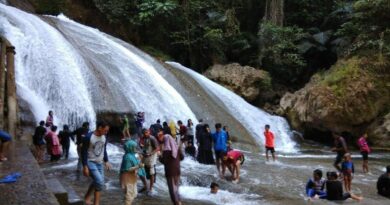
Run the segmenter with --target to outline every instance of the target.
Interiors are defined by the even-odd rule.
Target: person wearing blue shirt
[[[224,174],[225,168],[223,163],[223,159],[226,155],[227,151],[227,138],[228,140],[227,134],[226,132],[222,130],[222,125],[219,123],[215,124],[216,132],[212,134],[214,146],[215,155],[216,159],[216,163],[219,174],[221,178],[224,178]],[[222,171],[221,168],[221,164],[222,166]]]

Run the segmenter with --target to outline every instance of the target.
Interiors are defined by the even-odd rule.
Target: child
[[[185,150],[186,154],[190,156],[195,159],[196,152],[196,148],[193,146],[192,141],[188,141],[188,146],[186,146]]]
[[[346,192],[350,192],[351,190],[351,183],[353,176],[352,176],[354,172],[354,166],[351,160],[351,155],[350,153],[346,153],[344,156],[344,160],[342,163],[342,172],[344,179],[344,184]]]
[[[277,160],[276,159],[275,157],[274,140],[274,134],[268,129],[270,129],[270,125],[265,125],[265,130],[264,134],[266,141],[265,145],[266,151],[266,157],[267,161],[269,161],[269,157],[268,152],[270,151],[272,155],[273,161]]]
[[[125,153],[121,164],[120,175],[120,180],[121,186],[125,194],[125,205],[131,205],[133,200],[137,195],[137,172],[139,176],[145,176],[146,174],[144,169],[143,168],[143,164],[141,164],[135,155],[136,151],[137,144],[134,140],[129,140],[125,142],[124,147]]]
[[[308,197],[312,198],[316,198],[318,197],[322,199],[322,198],[326,198],[326,193],[324,190],[326,181],[323,179],[322,178],[323,174],[321,170],[317,169],[313,171],[313,178],[308,181],[306,185],[306,193]]]
[[[217,194],[219,189],[219,185],[217,183],[213,182],[212,182],[210,186],[210,193],[215,194]]]

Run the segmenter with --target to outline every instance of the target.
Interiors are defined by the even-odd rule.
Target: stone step
[[[68,204],[71,205],[84,205],[84,202],[82,198],[78,195],[74,189],[69,186],[64,185],[65,188],[68,194]]]
[[[56,197],[60,205],[84,205],[84,203],[81,197],[76,193],[74,189],[69,186],[66,185],[61,183],[58,179],[54,178],[50,178],[46,180],[47,186],[53,193]]]
[[[68,205],[68,193],[67,191],[58,180],[54,178],[49,178],[51,179],[46,179],[46,183],[48,188],[55,196],[60,204],[61,205]]]

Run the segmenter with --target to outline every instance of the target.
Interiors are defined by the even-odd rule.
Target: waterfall
[[[169,63],[179,70],[188,74],[188,78],[176,78],[171,74],[172,70],[167,69],[143,52],[120,40],[94,29],[75,22],[62,15],[57,17],[47,16],[39,17],[2,4],[0,4],[0,34],[6,37],[16,48],[16,73],[17,93],[19,97],[28,103],[36,121],[42,120],[46,117],[48,110],[53,110],[55,114],[55,123],[59,125],[66,124],[75,125],[87,120],[93,125],[96,120],[96,113],[123,113],[143,111],[146,113],[146,127],[157,119],[166,120],[181,120],[192,119],[196,124],[197,120],[195,113],[217,122],[227,112],[230,118],[235,118],[231,126],[246,130],[259,144],[263,144],[264,139],[262,131],[265,124],[270,124],[272,129],[276,134],[276,142],[278,149],[284,152],[293,152],[295,144],[290,140],[290,129],[284,118],[270,115],[246,102],[240,97],[196,73],[175,63]],[[187,80],[198,82],[200,86],[190,88],[191,84],[185,84]],[[219,104],[215,108],[212,104]]]
[[[0,4],[0,34],[6,37],[16,48],[16,54],[15,58],[17,93],[19,97],[26,101],[30,105],[30,109],[33,113],[36,121],[44,120],[47,115],[49,110],[53,110],[55,115],[55,124],[61,125],[66,123],[71,124],[78,123],[87,120],[93,123],[95,120],[95,114],[85,80],[81,70],[86,69],[86,65],[81,57],[75,52],[73,48],[57,30],[45,23],[37,16],[26,13],[15,8]]]
[[[194,71],[174,62],[166,62],[175,68],[183,71],[191,75],[210,94],[217,98],[222,102],[224,107],[240,122],[242,123],[249,133],[251,133],[259,144],[264,144],[264,139],[263,132],[265,124],[269,124],[275,135],[275,140],[276,148],[285,152],[295,152],[295,143],[291,139],[291,134],[289,126],[286,120],[281,117],[271,115],[248,103],[242,98],[229,90],[199,74]]]

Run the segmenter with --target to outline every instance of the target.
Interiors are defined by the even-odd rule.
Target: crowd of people
[[[354,163],[352,161],[352,154],[349,150],[346,140],[340,134],[333,133],[334,143],[333,152],[336,152],[336,157],[333,165],[337,171],[331,171],[326,173],[327,180],[322,178],[323,174],[322,170],[318,169],[313,171],[313,176],[306,184],[306,193],[310,200],[317,199],[325,199],[333,201],[342,201],[350,198],[359,201],[363,200],[363,196],[358,196],[352,193],[352,182],[355,171]],[[365,132],[358,140],[357,142],[363,162],[362,163],[362,169],[363,173],[369,173],[368,161],[368,157],[371,151],[367,141],[368,136]],[[385,173],[378,178],[377,185],[377,190],[379,195],[390,198],[390,166],[388,166]],[[344,192],[343,189],[343,183],[344,185]]]
[[[129,120],[125,114],[122,118],[122,142],[125,153],[123,157],[120,169],[120,184],[125,196],[125,204],[131,204],[139,192],[153,193],[157,175],[156,166],[158,161],[164,165],[165,176],[171,200],[174,205],[181,204],[179,192],[180,172],[180,162],[185,157],[190,157],[202,164],[215,164],[220,178],[225,179],[226,168],[231,174],[231,183],[239,183],[241,167],[246,159],[241,150],[233,149],[228,127],[218,123],[214,125],[216,131],[212,132],[210,126],[200,119],[195,127],[191,119],[187,120],[186,126],[180,119],[176,123],[172,120],[162,123],[159,119],[148,128],[144,128],[145,114],[141,111],[135,117],[135,134],[131,137],[130,132]],[[94,131],[90,131],[88,122],[84,122],[81,127],[71,132],[68,125],[64,125],[62,130],[57,135],[57,127],[54,123],[53,111],[50,111],[46,121],[41,121],[33,136],[33,142],[36,148],[35,155],[38,161],[42,163],[45,149],[50,156],[50,161],[56,161],[63,157],[68,159],[70,140],[75,141],[79,157],[78,170],[82,170],[83,174],[93,179],[85,196],[86,204],[99,205],[101,192],[104,187],[104,170],[111,168],[106,149],[109,126],[106,122],[98,121]],[[306,183],[306,194],[311,199],[318,198],[332,200],[344,200],[350,198],[362,201],[362,197],[351,194],[353,176],[355,169],[347,144],[342,136],[334,134],[335,145],[332,151],[337,153],[334,165],[337,171],[326,172],[327,179],[322,178],[322,170],[314,170],[313,177]],[[265,147],[265,157],[268,162],[270,151],[274,162],[276,160],[275,147],[275,136],[271,129],[270,125],[265,125],[264,129]],[[387,167],[387,172],[379,178],[377,186],[378,193],[384,196],[390,197],[390,167]],[[368,156],[371,151],[367,142],[367,134],[365,134],[357,141],[363,158],[363,172],[368,173]],[[210,186],[210,193],[217,194],[219,187],[218,183],[212,182]],[[138,178],[142,182],[143,188],[138,191],[137,186]],[[345,193],[343,191],[343,181]]]

